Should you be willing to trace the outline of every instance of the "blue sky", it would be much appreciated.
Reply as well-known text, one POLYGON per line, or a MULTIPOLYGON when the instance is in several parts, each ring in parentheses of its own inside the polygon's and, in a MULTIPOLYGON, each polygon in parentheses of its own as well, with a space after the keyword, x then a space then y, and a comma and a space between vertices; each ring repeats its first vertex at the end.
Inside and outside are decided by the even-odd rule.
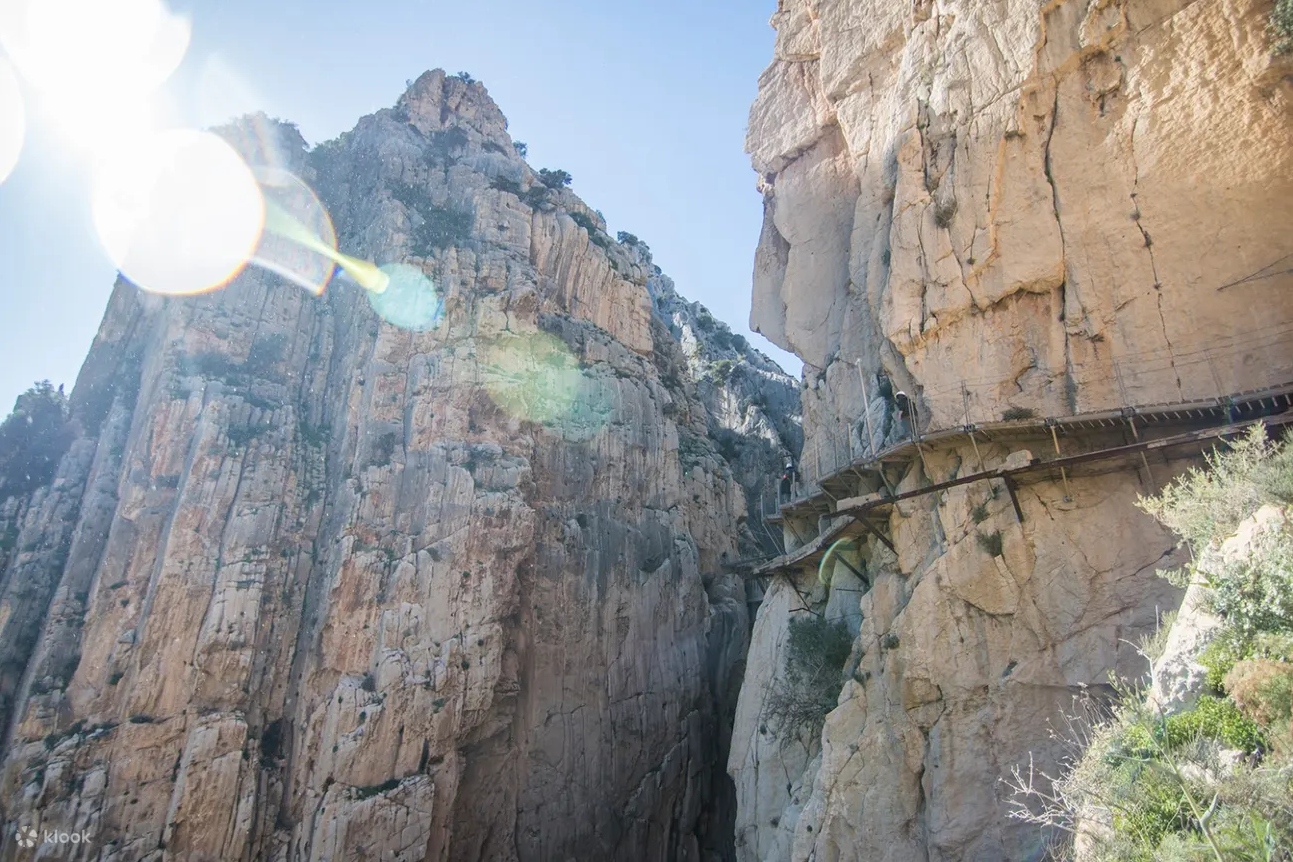
MULTIPOLYGON (((611 231, 628 230, 647 242, 682 294, 705 303, 720 318, 747 335, 753 256, 761 221, 761 204, 742 141, 758 75, 771 59, 773 34, 767 23, 776 0, 644 0, 525 3, 515 0, 411 0, 383 3, 226 0, 173 0, 171 7, 191 17, 194 37, 183 67, 168 89, 171 119, 207 125, 256 108, 297 123, 312 144, 350 129, 360 116, 393 104, 409 80, 430 68, 469 72, 484 83, 509 119, 514 138, 528 142, 531 165, 569 170, 577 193, 607 216, 611 231)), ((0 189, 0 415, 36 378, 71 385, 98 326, 115 273, 94 236, 88 205, 89 169, 36 115, 19 167, 0 189)), ((756 336, 751 340, 796 374, 800 363, 756 336)))

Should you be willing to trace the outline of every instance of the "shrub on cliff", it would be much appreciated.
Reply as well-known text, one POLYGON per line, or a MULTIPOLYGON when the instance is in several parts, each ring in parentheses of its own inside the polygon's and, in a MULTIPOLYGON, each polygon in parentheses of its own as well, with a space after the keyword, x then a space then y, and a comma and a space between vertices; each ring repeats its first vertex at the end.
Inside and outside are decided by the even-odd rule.
POLYGON ((1293 50, 1293 0, 1277 0, 1271 15, 1270 28, 1275 50, 1278 53, 1286 53, 1293 50))
POLYGON ((60 386, 57 390, 47 381, 41 381, 18 397, 14 410, 0 425, 0 500, 10 496, 23 496, 52 481, 60 461, 71 442, 71 434, 67 424, 67 401, 60 386))
POLYGON ((570 174, 563 170, 558 169, 552 170, 544 168, 539 171, 539 179, 542 184, 548 188, 553 189, 559 189, 563 187, 569 187, 572 183, 572 178, 570 174))
POLYGON ((815 736, 820 734, 826 715, 836 706, 843 680, 843 667, 851 652, 854 637, 846 625, 839 621, 830 621, 816 614, 806 613, 790 618, 785 651, 785 671, 774 682, 765 704, 765 714, 768 724, 782 740, 788 741, 804 734, 815 736))
POLYGON ((1257 425, 1246 436, 1230 443, 1226 448, 1206 453, 1204 469, 1194 468, 1164 489, 1159 496, 1140 500, 1140 507, 1200 550, 1231 535, 1242 521, 1251 516, 1265 503, 1293 503, 1293 448, 1288 442, 1277 444, 1268 440, 1264 427, 1257 425))
POLYGON ((1261 507, 1289 503, 1293 495, 1293 444, 1271 442, 1261 426, 1206 458, 1206 469, 1188 471, 1156 497, 1140 500, 1140 506, 1187 540, 1194 560, 1185 572, 1161 573, 1177 583, 1197 582, 1209 588, 1207 602, 1223 623, 1214 641, 1191 658, 1205 669, 1207 689, 1192 707, 1172 713, 1160 713, 1135 690, 1126 692, 1112 710, 1080 717, 1071 727, 1083 727, 1060 776, 1015 770, 1016 818, 1085 836, 1083 859, 1288 860, 1293 843, 1293 628, 1293 534, 1287 513, 1261 507), (1237 533, 1241 538, 1222 551, 1221 544, 1237 533))
POLYGON ((421 223, 413 227, 411 235, 411 251, 416 257, 428 257, 437 250, 460 244, 470 238, 475 216, 472 212, 448 206, 436 205, 424 188, 412 184, 400 183, 391 188, 391 196, 405 206, 411 215, 421 216, 421 223))

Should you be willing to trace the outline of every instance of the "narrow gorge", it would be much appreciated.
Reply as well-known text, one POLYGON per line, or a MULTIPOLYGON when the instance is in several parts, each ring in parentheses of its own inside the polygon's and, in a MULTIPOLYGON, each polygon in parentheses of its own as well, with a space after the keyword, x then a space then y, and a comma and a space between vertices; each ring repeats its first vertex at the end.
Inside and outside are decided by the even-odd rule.
POLYGON ((1293 59, 1272 49, 1269 0, 779 0, 774 58, 759 82, 746 140, 765 210, 753 271, 751 328, 804 361, 800 382, 678 289, 635 235, 609 236, 603 216, 573 193, 565 171, 532 169, 482 83, 434 70, 337 139, 310 147, 292 124, 255 115, 219 129, 277 201, 335 225, 337 247, 380 266, 390 286, 377 294, 340 277, 316 294, 261 266, 201 297, 159 297, 119 278, 56 435, 50 476, 0 492, 0 859, 522 862, 1021 862, 1045 858, 1057 835, 1010 816, 1012 768, 1060 769, 1064 743, 1054 732, 1077 698, 1101 698, 1148 669, 1138 644, 1184 596, 1155 572, 1184 564, 1190 548, 1136 505, 1239 432, 1293 422, 1293 59), (15 830, 40 824, 93 835, 86 843, 24 850, 15 830))

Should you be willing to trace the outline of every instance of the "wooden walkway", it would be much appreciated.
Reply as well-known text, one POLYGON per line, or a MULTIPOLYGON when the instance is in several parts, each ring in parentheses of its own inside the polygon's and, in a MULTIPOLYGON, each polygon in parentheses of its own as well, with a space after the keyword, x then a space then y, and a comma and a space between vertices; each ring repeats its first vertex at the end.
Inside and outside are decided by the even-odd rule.
POLYGON ((816 564, 834 541, 871 534, 892 549, 889 533, 890 514, 897 503, 971 483, 996 480, 1002 482, 1010 494, 1018 519, 1024 518, 1015 489, 1022 483, 1047 480, 1065 482, 1074 475, 1130 469, 1149 471, 1148 454, 1178 457, 1196 454, 1261 422, 1272 427, 1293 426, 1293 384, 1208 401, 1168 404, 1043 419, 1027 419, 945 429, 902 443, 827 475, 811 493, 786 503, 767 521, 785 525, 794 533, 796 525, 830 516, 830 525, 787 553, 755 565, 741 566, 745 577, 763 577, 816 564), (929 453, 952 444, 970 445, 977 452, 979 442, 1019 444, 1033 439, 1054 448, 1048 458, 1010 459, 994 468, 984 468, 980 457, 978 472, 900 493, 885 470, 894 465, 905 471, 929 453))

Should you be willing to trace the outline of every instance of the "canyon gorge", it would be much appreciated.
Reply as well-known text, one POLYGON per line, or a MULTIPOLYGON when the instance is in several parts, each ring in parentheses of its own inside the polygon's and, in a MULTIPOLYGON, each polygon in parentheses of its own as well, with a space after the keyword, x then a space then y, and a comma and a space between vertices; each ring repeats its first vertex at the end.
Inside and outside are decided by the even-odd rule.
POLYGON ((335 225, 339 248, 382 265, 392 285, 379 296, 339 278, 317 296, 260 267, 201 297, 157 297, 120 278, 68 404, 65 451, 48 481, 0 497, 0 862, 29 858, 10 838, 19 823, 90 831, 94 842, 35 851, 38 857, 92 860, 723 860, 727 862, 943 862, 1041 859, 1058 836, 1009 817, 1011 767, 1058 768, 1063 743, 1053 732, 1072 704, 1146 672, 1137 644, 1183 596, 1155 573, 1187 559, 1180 539, 1136 507, 1231 430, 1285 413, 1293 390, 1293 110, 1293 60, 1272 50, 1269 3, 1256 0, 780 0, 773 61, 760 80, 746 139, 765 210, 753 271, 751 328, 804 360, 801 382, 676 289, 637 236, 607 234, 605 220, 557 173, 532 169, 482 83, 434 70, 339 138, 310 148, 292 125, 257 115, 218 130, 271 187, 314 190, 335 225), (797 619, 841 626, 848 656, 821 721, 796 722, 780 707, 797 619), (800 474, 788 496, 777 488, 787 458, 800 474))

